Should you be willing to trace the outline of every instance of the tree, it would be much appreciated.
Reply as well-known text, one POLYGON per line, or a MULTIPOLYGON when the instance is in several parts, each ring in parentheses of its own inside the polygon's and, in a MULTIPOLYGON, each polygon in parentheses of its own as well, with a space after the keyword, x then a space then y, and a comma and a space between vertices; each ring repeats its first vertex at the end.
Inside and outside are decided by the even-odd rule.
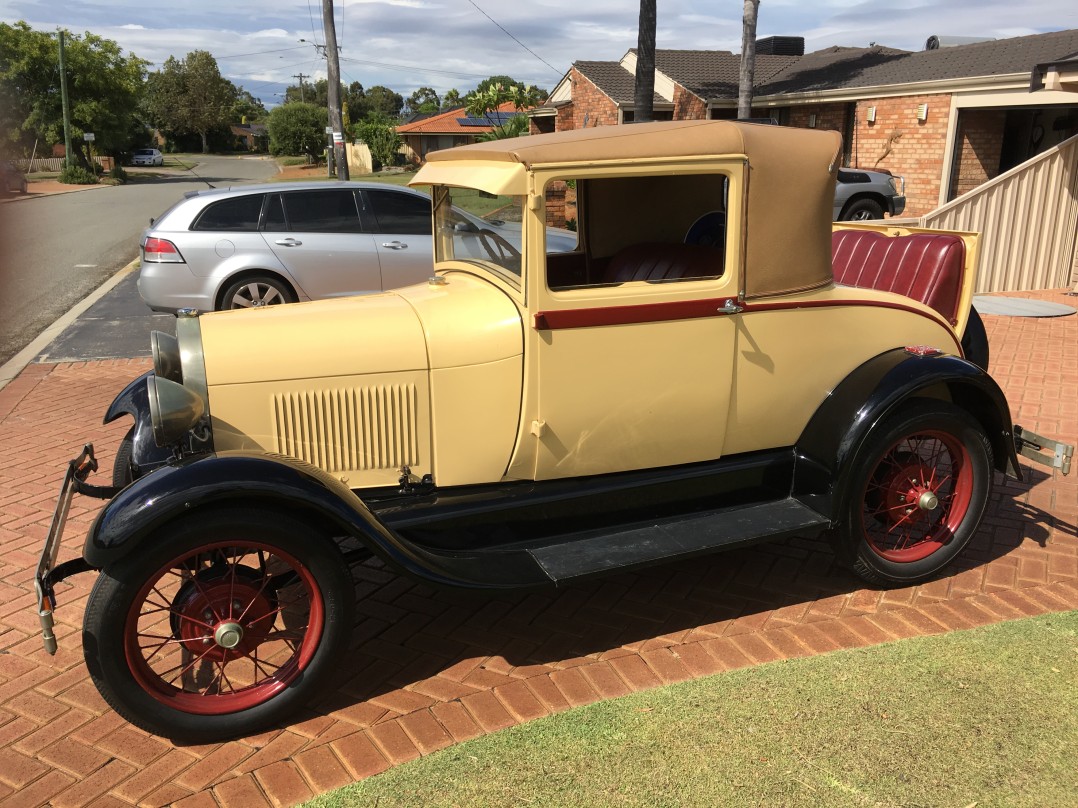
POLYGON ((458 89, 452 88, 443 95, 440 107, 441 111, 446 111, 463 106, 463 99, 458 89))
POLYGON ((211 130, 225 126, 231 122, 232 110, 236 100, 236 88, 221 76, 216 60, 208 51, 191 51, 182 61, 170 56, 160 72, 152 73, 148 81, 145 108, 152 123, 162 129, 177 133, 195 133, 201 137, 203 154, 209 151, 208 137, 211 130))
MULTIPOLYGON (((82 35, 66 34, 66 60, 74 141, 81 143, 84 131, 95 133, 95 151, 117 156, 145 138, 145 131, 138 121, 138 103, 145 79, 147 62, 134 55, 125 55, 117 43, 88 32, 82 35)), ((56 35, 32 30, 24 21, 13 24, 0 23, 0 148, 11 153, 20 152, 29 154, 36 138, 49 145, 64 141, 58 59, 58 41, 56 35)))
POLYGON ((230 114, 230 123, 250 123, 261 122, 267 117, 268 113, 261 101, 243 88, 232 85, 235 97, 230 114))
POLYGON ((270 138, 270 152, 275 155, 298 155, 305 154, 315 158, 321 154, 325 147, 326 138, 325 131, 328 119, 327 108, 308 103, 297 102, 280 105, 270 112, 267 125, 270 138))
POLYGON ((412 93, 409 97, 407 103, 407 108, 410 113, 432 113, 437 112, 440 108, 440 100, 435 90, 429 87, 421 87, 412 93))
POLYGON ((751 118, 755 60, 755 47, 758 9, 760 0, 744 0, 743 15, 743 35, 739 82, 738 109, 737 115, 739 119, 751 118))
POLYGON ((634 113, 633 122, 647 122, 653 120, 655 55, 657 16, 656 0, 640 0, 637 57, 635 77, 634 113))
POLYGON ((404 98, 399 94, 384 86, 376 85, 366 91, 366 98, 369 114, 380 112, 387 117, 395 120, 399 118, 402 109, 404 105, 404 98))
POLYGON ((484 91, 477 91, 469 96, 466 107, 469 116, 489 118, 494 128, 490 135, 481 137, 480 140, 492 140, 518 136, 527 132, 528 126, 525 116, 517 115, 505 121, 501 121, 492 114, 506 103, 512 103, 518 113, 539 103, 541 91, 534 87, 517 85, 507 86, 497 84, 488 86, 484 91))
POLYGON ((395 164, 402 142, 396 130, 395 119, 376 111, 369 114, 366 119, 356 127, 359 138, 368 146, 374 159, 384 166, 395 164))

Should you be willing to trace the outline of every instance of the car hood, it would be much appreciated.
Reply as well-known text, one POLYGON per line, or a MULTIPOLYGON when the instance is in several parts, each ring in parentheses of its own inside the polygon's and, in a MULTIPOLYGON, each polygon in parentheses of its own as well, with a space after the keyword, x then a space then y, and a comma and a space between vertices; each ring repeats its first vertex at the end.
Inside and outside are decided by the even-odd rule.
POLYGON ((523 339, 520 312, 505 294, 483 280, 461 273, 451 273, 443 284, 426 283, 379 294, 207 314, 200 318, 208 386, 404 372, 483 364, 522 354, 523 339))

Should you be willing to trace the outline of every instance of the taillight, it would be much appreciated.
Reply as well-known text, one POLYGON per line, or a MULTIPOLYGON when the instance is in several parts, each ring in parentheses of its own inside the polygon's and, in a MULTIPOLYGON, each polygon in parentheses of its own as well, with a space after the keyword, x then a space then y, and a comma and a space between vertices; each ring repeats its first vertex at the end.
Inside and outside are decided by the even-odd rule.
POLYGON ((167 240, 148 236, 143 246, 143 260, 149 262, 176 263, 184 263, 182 256, 174 244, 167 240))

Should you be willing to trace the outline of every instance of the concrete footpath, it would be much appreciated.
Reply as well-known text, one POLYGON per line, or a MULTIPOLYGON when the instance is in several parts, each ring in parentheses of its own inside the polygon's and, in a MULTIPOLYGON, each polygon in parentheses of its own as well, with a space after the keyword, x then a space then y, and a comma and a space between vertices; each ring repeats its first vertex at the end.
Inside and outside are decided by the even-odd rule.
MULTIPOLYGON (((369 562, 354 568, 359 613, 351 651, 340 663, 351 675, 288 725, 230 743, 180 746, 131 727, 106 707, 90 681, 79 648, 81 619, 94 574, 79 575, 58 587, 59 652, 52 658, 41 649, 32 577, 66 463, 87 440, 95 443, 106 475, 127 422, 102 426, 101 416, 117 391, 150 364, 144 359, 30 364, 0 392, 0 657, 0 808, 41 806, 288 806, 460 741, 587 703, 735 668, 1078 608, 1078 472, 1067 478, 1024 462, 1025 483, 998 481, 983 528, 948 576, 920 586, 890 590, 867 589, 838 565, 825 541, 792 540, 603 580, 554 593, 481 598, 433 591, 369 562)), ((1046 319, 986 317, 994 374, 1008 396, 1015 420, 1033 430, 1074 442, 1078 437, 1078 316, 1046 319)), ((76 496, 60 560, 75 557, 100 502, 76 496)), ((1023 296, 1074 305, 1077 299, 1048 291, 1023 296)))

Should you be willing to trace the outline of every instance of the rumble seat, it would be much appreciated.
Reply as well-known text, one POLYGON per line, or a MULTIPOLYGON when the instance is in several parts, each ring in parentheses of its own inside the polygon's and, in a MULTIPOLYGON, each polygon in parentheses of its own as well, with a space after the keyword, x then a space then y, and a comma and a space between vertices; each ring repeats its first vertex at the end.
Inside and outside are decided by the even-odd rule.
POLYGON ((945 234, 914 234, 905 236, 889 237, 875 232, 855 230, 837 230, 832 235, 832 260, 835 282, 843 285, 895 292, 922 302, 936 310, 952 323, 957 322, 957 309, 961 291, 965 253, 964 243, 959 237, 945 234))
POLYGON ((711 277, 718 277, 723 272, 723 252, 711 246, 663 243, 639 243, 624 248, 612 256, 604 271, 603 283, 621 283, 633 281, 669 281, 711 277))

